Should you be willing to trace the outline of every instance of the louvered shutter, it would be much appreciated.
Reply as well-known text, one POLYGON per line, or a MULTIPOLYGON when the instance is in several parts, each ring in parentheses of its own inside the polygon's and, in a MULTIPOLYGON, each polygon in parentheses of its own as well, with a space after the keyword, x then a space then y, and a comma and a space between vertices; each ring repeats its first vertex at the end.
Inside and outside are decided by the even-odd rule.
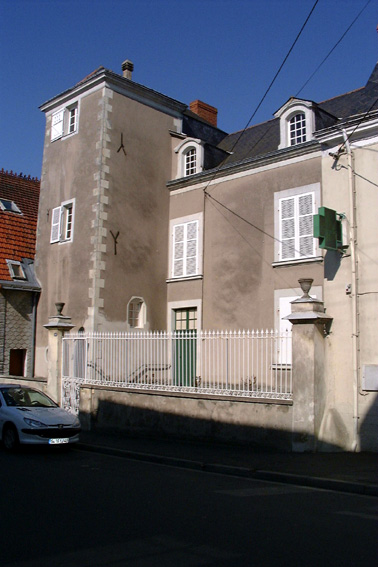
POLYGON ((314 254, 313 222, 314 195, 310 193, 298 196, 298 229, 299 247, 300 257, 306 257, 313 256, 314 254))
POLYGON ((197 250, 198 236, 197 238, 198 230, 198 221, 194 221, 186 224, 186 265, 185 276, 197 275, 197 250))
POLYGON ((63 135, 63 126, 64 110, 62 110, 52 115, 51 130, 51 141, 55 140, 63 135))
POLYGON ((280 199, 280 234, 281 260, 291 259, 295 257, 295 198, 280 199))
POLYGON ((57 207, 52 210, 51 229, 50 243, 58 242, 60 239, 60 235, 61 213, 61 207, 57 207))
POLYGON ((183 224, 173 226, 173 264, 172 277, 179 277, 184 275, 184 251, 185 229, 185 225, 183 224))
POLYGON ((197 274, 198 255, 198 220, 186 223, 180 224, 173 226, 173 258, 172 277, 183 277, 195 275, 197 274))

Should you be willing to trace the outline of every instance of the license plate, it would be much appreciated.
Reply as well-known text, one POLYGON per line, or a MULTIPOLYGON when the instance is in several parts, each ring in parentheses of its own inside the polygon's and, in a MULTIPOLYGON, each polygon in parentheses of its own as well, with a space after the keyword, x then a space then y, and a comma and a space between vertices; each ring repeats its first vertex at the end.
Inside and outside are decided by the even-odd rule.
POLYGON ((52 438, 54 439, 49 439, 49 444, 55 445, 56 444, 65 444, 69 442, 69 439, 67 438, 52 438))

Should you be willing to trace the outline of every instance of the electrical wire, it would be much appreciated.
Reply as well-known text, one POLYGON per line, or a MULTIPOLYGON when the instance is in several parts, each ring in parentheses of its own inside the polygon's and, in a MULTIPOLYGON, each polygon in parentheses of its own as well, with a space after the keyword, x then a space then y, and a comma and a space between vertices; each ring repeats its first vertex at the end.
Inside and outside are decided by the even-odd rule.
POLYGON ((297 97, 307 85, 315 75, 337 47, 341 42, 356 22, 367 7, 371 2, 371 0, 368 0, 364 7, 363 7, 355 18, 340 38, 326 56, 321 62, 315 70, 295 95, 297 97))

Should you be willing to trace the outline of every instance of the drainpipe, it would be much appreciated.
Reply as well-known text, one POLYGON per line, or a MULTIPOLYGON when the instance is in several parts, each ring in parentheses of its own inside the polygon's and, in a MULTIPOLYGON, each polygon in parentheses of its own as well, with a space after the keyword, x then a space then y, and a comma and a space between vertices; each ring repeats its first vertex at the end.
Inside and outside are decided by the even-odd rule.
POLYGON ((358 314, 358 267, 356 254, 357 242, 356 211, 356 195, 354 169, 354 158, 345 129, 343 129, 344 142, 347 154, 347 158, 349 181, 350 222, 349 240, 350 244, 351 259, 352 291, 351 295, 352 305, 352 343, 353 365, 353 417, 354 421, 353 428, 353 434, 352 451, 359 451, 359 410, 358 403, 359 381, 359 371, 358 367, 359 359, 358 355, 359 341, 358 314))

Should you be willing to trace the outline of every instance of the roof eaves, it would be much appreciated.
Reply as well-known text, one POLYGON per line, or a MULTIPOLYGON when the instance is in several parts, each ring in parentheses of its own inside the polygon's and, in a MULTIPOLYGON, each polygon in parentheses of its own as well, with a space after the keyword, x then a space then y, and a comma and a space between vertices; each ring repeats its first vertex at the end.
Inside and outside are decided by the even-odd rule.
POLYGON ((250 157, 236 162, 225 163, 215 168, 193 175, 173 180, 167 182, 167 189, 174 190, 183 187, 203 182, 210 181, 219 175, 228 175, 251 168, 259 167, 286 159, 292 158, 304 155, 320 149, 319 141, 312 140, 311 141, 295 146, 281 149, 257 156, 250 157))

